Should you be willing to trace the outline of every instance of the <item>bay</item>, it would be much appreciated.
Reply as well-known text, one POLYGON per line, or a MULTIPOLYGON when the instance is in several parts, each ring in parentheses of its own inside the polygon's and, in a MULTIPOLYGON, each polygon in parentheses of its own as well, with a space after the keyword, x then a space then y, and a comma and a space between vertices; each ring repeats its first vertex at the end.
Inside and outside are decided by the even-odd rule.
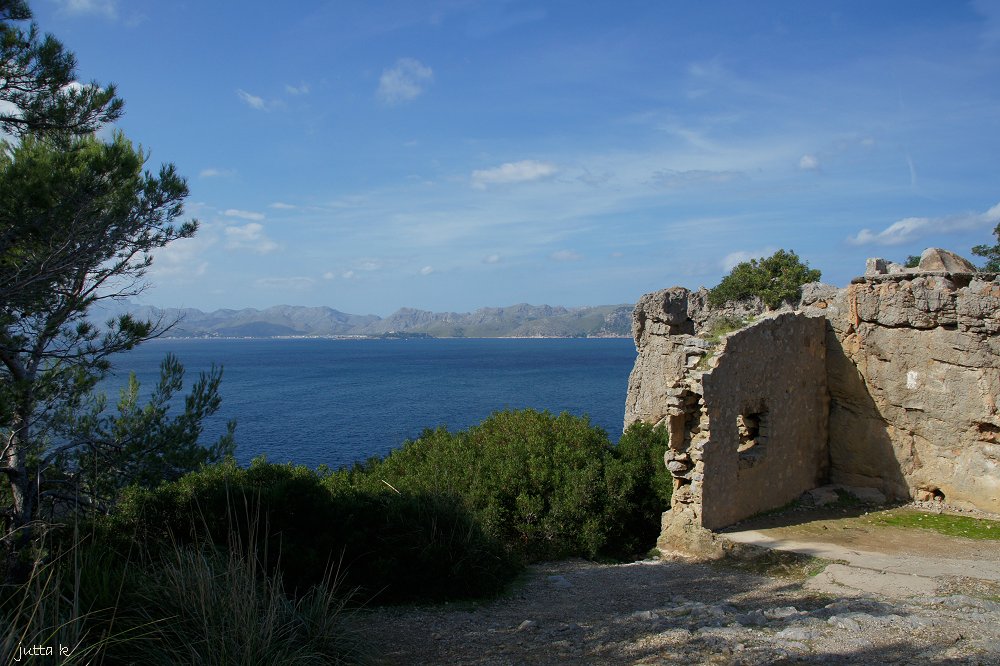
POLYGON ((219 436, 229 418, 237 420, 237 459, 242 465, 263 454, 270 462, 292 462, 312 467, 325 464, 335 468, 386 453, 430 427, 446 426, 454 432, 480 422, 496 410, 530 408, 589 416, 591 423, 606 430, 615 442, 621 433, 628 376, 636 355, 631 339, 355 339, 156 339, 113 359, 115 374, 103 384, 112 403, 132 370, 148 392, 158 379, 159 364, 167 352, 176 354, 186 368, 185 393, 199 373, 215 364, 223 366, 222 409, 206 423, 205 438, 219 436))

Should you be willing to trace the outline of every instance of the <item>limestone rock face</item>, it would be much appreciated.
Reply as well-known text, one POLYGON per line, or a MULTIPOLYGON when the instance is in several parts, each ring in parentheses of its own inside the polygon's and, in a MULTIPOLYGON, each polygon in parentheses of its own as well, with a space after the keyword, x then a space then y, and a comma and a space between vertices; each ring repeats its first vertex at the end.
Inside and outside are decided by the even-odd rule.
POLYGON ((1000 513, 1000 424, 995 401, 1000 393, 1000 278, 981 273, 961 283, 957 277, 911 275, 895 280, 867 280, 845 289, 848 308, 832 319, 828 343, 831 481, 878 488, 891 498, 906 499, 929 492, 943 495, 948 502, 1000 513))

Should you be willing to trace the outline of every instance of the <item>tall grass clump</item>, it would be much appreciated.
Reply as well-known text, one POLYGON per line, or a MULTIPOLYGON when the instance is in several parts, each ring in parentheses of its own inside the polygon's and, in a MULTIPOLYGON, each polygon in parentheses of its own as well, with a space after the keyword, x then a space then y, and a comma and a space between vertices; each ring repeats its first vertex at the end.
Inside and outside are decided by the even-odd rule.
POLYGON ((327 664, 355 663, 358 657, 358 647, 341 626, 345 597, 339 595, 330 577, 297 599, 286 596, 279 576, 267 574, 252 551, 220 553, 210 547, 178 546, 154 568, 150 568, 147 582, 143 589, 134 591, 141 626, 149 627, 149 636, 143 639, 143 662, 151 664, 258 665, 263 666, 280 663, 327 664))
POLYGON ((47 650, 52 649, 51 656, 57 658, 59 664, 88 664, 109 641, 93 628, 100 622, 99 613, 84 609, 79 591, 80 576, 73 576, 74 570, 59 561, 36 566, 31 572, 27 581, 19 585, 6 585, 0 592, 0 658, 4 664, 24 662, 48 655, 47 650))
POLYGON ((330 568, 320 583, 298 598, 288 595, 279 576, 268 573, 257 556, 259 550, 252 544, 224 552, 207 544, 179 544, 157 551, 137 548, 126 556, 106 549, 104 544, 75 532, 68 543, 53 548, 54 559, 35 568, 25 583, 4 587, 0 608, 0 655, 6 663, 31 662, 69 664, 269 664, 290 662, 308 664, 349 664, 365 662, 365 652, 344 625, 344 607, 349 598, 330 568))

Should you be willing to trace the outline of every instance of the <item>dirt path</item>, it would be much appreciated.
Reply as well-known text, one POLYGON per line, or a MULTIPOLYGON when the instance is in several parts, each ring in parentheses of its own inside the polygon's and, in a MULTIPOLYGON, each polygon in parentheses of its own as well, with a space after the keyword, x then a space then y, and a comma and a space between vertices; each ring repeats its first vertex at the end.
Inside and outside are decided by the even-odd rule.
POLYGON ((848 522, 815 525, 829 517, 792 525, 758 525, 753 531, 773 547, 811 548, 836 560, 817 576, 792 578, 757 574, 728 565, 669 560, 609 566, 576 560, 535 566, 506 598, 479 604, 379 609, 357 616, 357 626, 385 664, 770 664, 774 662, 864 664, 1000 664, 1000 551, 996 543, 932 537, 920 530, 893 530, 891 537, 879 530, 856 529, 848 522), (824 540, 809 536, 812 531, 834 534, 824 540), (932 564, 948 570, 926 569, 932 564))

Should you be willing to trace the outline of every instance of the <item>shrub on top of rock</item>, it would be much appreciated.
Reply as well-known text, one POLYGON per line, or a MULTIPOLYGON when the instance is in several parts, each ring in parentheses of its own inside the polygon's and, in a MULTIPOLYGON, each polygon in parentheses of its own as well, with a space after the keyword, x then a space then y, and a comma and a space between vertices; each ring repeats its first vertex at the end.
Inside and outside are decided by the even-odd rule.
POLYGON ((794 251, 786 251, 782 249, 767 258, 751 260, 737 264, 721 282, 709 292, 709 304, 717 308, 729 302, 743 301, 758 296, 769 309, 775 309, 785 302, 794 302, 799 299, 802 285, 820 280, 821 272, 816 269, 810 269, 807 262, 803 262, 794 251))

